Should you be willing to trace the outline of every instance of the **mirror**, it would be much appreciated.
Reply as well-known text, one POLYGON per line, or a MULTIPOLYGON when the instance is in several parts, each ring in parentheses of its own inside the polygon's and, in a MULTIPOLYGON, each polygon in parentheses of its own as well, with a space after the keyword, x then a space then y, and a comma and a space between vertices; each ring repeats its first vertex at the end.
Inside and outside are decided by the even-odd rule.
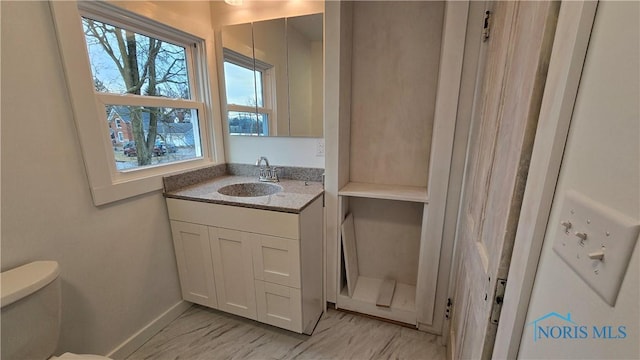
POLYGON ((323 14, 314 14, 296 17, 275 19, 251 23, 227 26, 222 28, 223 64, 227 119, 230 135, 323 137, 323 14))
POLYGON ((258 108, 262 106, 262 98, 258 98, 256 90, 259 81, 261 86, 261 74, 256 75, 253 44, 252 24, 240 24, 226 27, 222 32, 223 52, 224 61, 223 66, 225 77, 225 90, 227 106, 227 121, 229 125, 229 130, 232 135, 238 134, 257 135, 268 133, 262 124, 266 120, 258 116, 265 117, 269 115, 259 113, 258 108))
POLYGON ((289 103, 290 119, 296 119, 290 122, 290 136, 323 137, 323 17, 321 13, 303 16, 287 18, 287 30, 289 89, 289 103))
POLYGON ((254 57, 256 65, 256 78, 261 77, 262 88, 256 86, 258 97, 263 99, 262 108, 258 108, 259 112, 268 114, 267 118, 268 132, 263 135, 278 136, 285 136, 289 134, 288 88, 287 67, 286 23, 284 18, 253 23, 253 35, 254 57))

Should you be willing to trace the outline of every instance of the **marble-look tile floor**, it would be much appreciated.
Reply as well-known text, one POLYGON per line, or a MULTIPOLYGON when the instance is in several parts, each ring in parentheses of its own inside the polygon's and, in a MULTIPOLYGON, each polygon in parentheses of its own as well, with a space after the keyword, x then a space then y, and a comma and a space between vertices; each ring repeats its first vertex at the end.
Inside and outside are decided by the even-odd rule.
POLYGON ((188 310, 128 357, 129 360, 148 359, 329 359, 445 359, 446 348, 438 344, 436 336, 405 327, 354 314, 331 309, 323 315, 312 336, 301 335, 218 311, 195 305, 188 310))

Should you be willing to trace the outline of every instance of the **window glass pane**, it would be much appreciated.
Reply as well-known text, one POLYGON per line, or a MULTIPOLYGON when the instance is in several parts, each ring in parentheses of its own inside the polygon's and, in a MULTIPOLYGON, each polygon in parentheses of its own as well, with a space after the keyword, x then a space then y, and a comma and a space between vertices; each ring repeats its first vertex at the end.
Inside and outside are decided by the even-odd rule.
POLYGON ((243 112, 229 111, 228 114, 229 127, 231 135, 246 135, 265 136, 269 134, 268 115, 261 113, 257 114, 252 112, 243 112))
POLYGON ((246 106, 254 106, 263 107, 262 90, 262 73, 240 65, 225 60, 224 65, 224 69, 226 89, 227 103, 230 104, 246 106), (256 89, 258 92, 256 102, 256 89))
POLYGON ((117 170, 121 171, 133 169, 151 165, 164 164, 184 160, 194 159, 202 156, 197 109, 167 108, 109 105, 106 109, 108 122, 117 170), (121 128, 116 132, 116 121, 120 121, 121 128), (136 142, 136 137, 143 140, 136 142))
POLYGON ((83 17, 82 22, 96 91, 110 93, 121 94, 128 93, 132 94, 187 99, 191 98, 186 61, 186 52, 184 47, 173 44, 94 20, 83 17))

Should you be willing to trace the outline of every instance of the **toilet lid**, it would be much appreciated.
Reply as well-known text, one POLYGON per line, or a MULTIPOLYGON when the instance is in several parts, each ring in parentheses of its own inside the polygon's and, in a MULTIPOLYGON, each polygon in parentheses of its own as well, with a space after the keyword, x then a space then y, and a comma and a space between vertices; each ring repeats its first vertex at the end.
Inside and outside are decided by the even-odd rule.
POLYGON ((109 358, 104 356, 87 354, 82 354, 64 353, 58 357, 54 356, 49 359, 50 360, 113 360, 109 358))

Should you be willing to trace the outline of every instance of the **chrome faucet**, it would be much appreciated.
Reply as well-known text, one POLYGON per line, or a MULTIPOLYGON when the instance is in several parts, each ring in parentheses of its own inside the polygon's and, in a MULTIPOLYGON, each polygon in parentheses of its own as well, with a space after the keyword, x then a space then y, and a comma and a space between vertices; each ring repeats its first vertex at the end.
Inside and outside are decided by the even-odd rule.
POLYGON ((271 167, 267 158, 261 155, 257 160, 255 165, 259 167, 259 176, 258 180, 262 182, 279 182, 277 171, 277 167, 271 167), (261 165, 264 161, 264 166, 261 165))
POLYGON ((262 156, 258 158, 255 165, 257 166, 261 166, 262 161, 264 161, 267 168, 270 166, 267 158, 263 156, 262 156))

